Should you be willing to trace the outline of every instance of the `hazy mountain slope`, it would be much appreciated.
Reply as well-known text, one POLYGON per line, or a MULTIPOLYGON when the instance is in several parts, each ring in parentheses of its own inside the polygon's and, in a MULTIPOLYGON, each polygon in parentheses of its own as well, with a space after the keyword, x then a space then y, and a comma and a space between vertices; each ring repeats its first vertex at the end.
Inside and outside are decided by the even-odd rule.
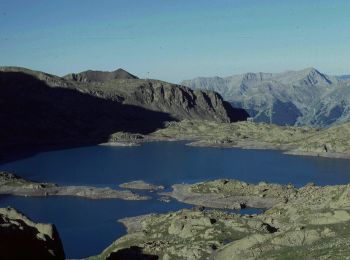
POLYGON ((228 122, 240 120, 244 120, 247 116, 246 112, 234 109, 216 93, 208 91, 194 91, 185 87, 154 80, 126 79, 115 79, 103 82, 78 82, 40 72, 14 67, 1 67, 0 72, 0 120, 2 124, 0 131, 0 142, 1 146, 12 145, 59 143, 102 142, 107 141, 111 134, 121 131, 125 131, 133 133, 148 133, 162 127, 166 121, 170 121, 186 119, 205 119, 220 122, 228 122))
POLYGON ((310 105, 311 109, 301 118, 299 119, 298 124, 307 124, 325 126, 337 123, 341 123, 350 121, 350 83, 345 83, 347 84, 342 84, 330 92, 325 95, 320 99, 315 101, 314 103, 310 105))
MULTIPOLYGON (((222 78, 217 77, 209 78, 198 78, 191 80, 186 80, 181 83, 194 89, 210 89, 218 92, 222 94, 225 100, 229 101, 236 106, 246 109, 256 121, 274 123, 282 125, 286 124, 290 125, 299 124, 327 125, 332 121, 332 124, 338 120, 324 120, 310 119, 310 113, 314 113, 313 111, 318 108, 318 102, 329 95, 332 103, 337 102, 336 95, 330 95, 333 91, 346 88, 348 81, 331 76, 326 75, 313 68, 309 68, 298 71, 289 71, 281 73, 249 73, 222 78), (308 120, 304 119, 308 116, 308 120)), ((321 117, 325 116, 322 111, 319 111, 321 117)))

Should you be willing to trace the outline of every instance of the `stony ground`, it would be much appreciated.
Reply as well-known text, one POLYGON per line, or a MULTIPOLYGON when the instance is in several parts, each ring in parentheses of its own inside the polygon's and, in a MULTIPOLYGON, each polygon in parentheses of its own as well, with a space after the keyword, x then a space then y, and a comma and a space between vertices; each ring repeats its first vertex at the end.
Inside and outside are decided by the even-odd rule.
MULTIPOLYGON (((120 220, 128 227, 128 234, 116 241, 100 255, 91 259, 104 259, 121 253, 134 255, 136 248, 139 255, 164 259, 294 259, 298 257, 302 259, 346 259, 350 254, 350 185, 344 185, 320 187, 311 184, 299 189, 289 186, 284 186, 265 184, 249 185, 244 189, 244 193, 254 193, 263 186, 268 187, 260 191, 267 196, 280 196, 284 199, 259 215, 244 215, 231 214, 216 210, 207 210, 201 207, 165 214, 155 214, 120 220)), ((242 184, 236 181, 226 180, 219 180, 191 185, 192 190, 200 194, 212 193, 226 195, 239 195, 237 187, 242 184)))

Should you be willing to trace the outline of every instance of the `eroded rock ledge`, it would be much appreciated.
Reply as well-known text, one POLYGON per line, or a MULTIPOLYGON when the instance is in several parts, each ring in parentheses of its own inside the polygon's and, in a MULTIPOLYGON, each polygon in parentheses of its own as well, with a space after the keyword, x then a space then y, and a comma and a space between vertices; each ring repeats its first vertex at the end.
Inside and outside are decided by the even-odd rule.
POLYGON ((49 224, 35 223, 14 209, 10 208, 0 208, 0 259, 65 259, 65 256, 59 235, 54 225, 49 224))
POLYGON ((238 215, 216 210, 206 210, 203 206, 190 210, 182 210, 166 214, 153 214, 120 220, 128 228, 128 234, 117 240, 100 255, 91 259, 104 259, 118 252, 132 248, 137 248, 140 254, 157 257, 161 259, 277 259, 285 258, 294 259, 318 259, 322 256, 326 259, 336 257, 342 259, 350 254, 350 185, 345 185, 318 187, 311 184, 298 189, 290 185, 283 185, 261 183, 257 185, 245 184, 241 182, 228 180, 216 180, 218 181, 205 182, 183 187, 191 188, 191 192, 206 196, 208 205, 213 197, 217 204, 217 195, 226 196, 244 196, 253 194, 260 198, 274 198, 274 204, 261 215, 238 215), (207 194, 216 196, 211 197, 207 194))
POLYGON ((116 190, 109 188, 99 188, 87 186, 59 186, 55 184, 51 183, 40 183, 26 180, 22 178, 11 173, 5 172, 0 172, 0 194, 14 195, 19 196, 73 196, 86 198, 91 199, 112 199, 135 200, 146 200, 150 197, 139 195, 127 190, 116 190))

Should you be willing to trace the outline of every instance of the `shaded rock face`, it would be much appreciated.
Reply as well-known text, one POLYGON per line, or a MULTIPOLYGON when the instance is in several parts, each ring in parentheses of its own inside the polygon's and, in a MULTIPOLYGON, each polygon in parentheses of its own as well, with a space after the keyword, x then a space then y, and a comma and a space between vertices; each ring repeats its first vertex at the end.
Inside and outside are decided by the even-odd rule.
POLYGON ((86 74, 86 80, 69 80, 44 73, 16 67, 1 67, 0 72, 0 119, 3 123, 0 132, 1 146, 44 144, 99 143, 108 141, 110 136, 116 132, 123 132, 147 134, 163 127, 165 122, 186 119, 204 119, 221 122, 244 120, 247 116, 246 112, 241 110, 232 108, 231 105, 222 100, 221 96, 211 91, 194 91, 188 88, 155 80, 142 80, 129 76, 125 76, 125 72, 118 70, 110 74, 90 72, 86 74))
POLYGON ((10 208, 0 208, 0 259, 65 259, 65 256, 59 235, 54 225, 46 224, 36 224, 15 210, 10 208))
POLYGON ((128 105, 82 92, 66 81, 58 81, 65 87, 52 86, 52 81, 44 81, 26 73, 20 72, 0 72, 0 119, 3 123, 0 132, 1 146, 16 145, 43 144, 105 142, 112 133, 122 131, 134 133, 146 133, 162 127, 164 122, 175 120, 168 113, 149 110, 135 105, 128 105))
POLYGON ((117 69, 117 70, 110 72, 100 71, 96 71, 90 70, 79 73, 74 73, 64 76, 65 79, 71 80, 79 82, 103 82, 108 81, 114 79, 137 79, 139 78, 122 69, 117 69))
POLYGON ((189 119, 197 119, 221 122, 233 122, 247 119, 248 115, 244 110, 233 108, 229 103, 224 101, 220 95, 211 91, 202 91, 196 90, 194 91, 189 88, 160 81, 152 80, 135 80, 124 83, 120 82, 112 81, 106 84, 113 90, 109 94, 116 95, 122 91, 123 103, 135 105, 157 111, 167 111, 170 115, 178 120, 189 119))
POLYGON ((235 106, 247 110, 254 121, 272 123, 280 125, 305 125, 326 126, 346 120, 350 120, 350 102, 347 94, 350 82, 344 77, 335 77, 326 75, 313 68, 308 68, 300 71, 289 71, 281 73, 249 73, 222 78, 218 77, 206 78, 199 78, 183 81, 182 84, 193 89, 204 89, 216 91, 235 106), (340 102, 344 103, 341 107, 337 106, 340 102))

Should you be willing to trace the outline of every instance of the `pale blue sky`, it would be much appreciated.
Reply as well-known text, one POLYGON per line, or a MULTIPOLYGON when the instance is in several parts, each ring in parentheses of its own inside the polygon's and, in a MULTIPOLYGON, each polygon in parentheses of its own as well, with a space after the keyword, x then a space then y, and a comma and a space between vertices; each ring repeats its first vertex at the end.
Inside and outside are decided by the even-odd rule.
POLYGON ((111 70, 121 67, 141 77, 150 77, 177 83, 182 80, 199 76, 224 76, 246 72, 275 72, 293 69, 300 69, 313 66, 326 73, 333 74, 350 74, 350 0, 233 0, 229 1, 219 0, 127 0, 123 1, 113 0, 0 0, 0 65, 11 65, 22 66, 59 75, 88 69, 111 70))

